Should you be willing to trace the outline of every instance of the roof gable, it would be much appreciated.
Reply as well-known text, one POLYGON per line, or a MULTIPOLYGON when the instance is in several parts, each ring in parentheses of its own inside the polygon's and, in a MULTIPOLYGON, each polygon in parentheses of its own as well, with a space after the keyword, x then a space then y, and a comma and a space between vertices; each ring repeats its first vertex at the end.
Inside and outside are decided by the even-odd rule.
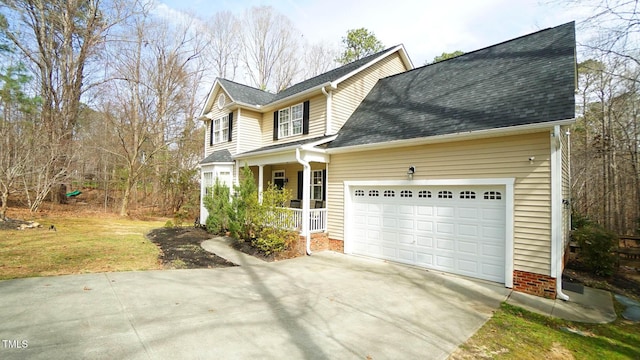
POLYGON ((380 80, 344 125, 335 141, 329 144, 330 148, 377 143, 500 128, 570 119, 574 117, 575 107, 574 91, 576 74, 575 60, 575 25, 571 23, 544 30, 434 64, 429 65, 380 80))
POLYGON ((342 66, 311 78, 296 84, 276 94, 221 78, 216 79, 208 96, 201 115, 203 115, 208 112, 213 105, 214 101, 213 96, 215 95, 217 87, 222 87, 232 100, 234 102, 249 106, 262 107, 278 101, 293 97, 309 90, 334 82, 343 80, 347 77, 354 75, 368 66, 396 52, 400 52, 402 58, 408 68, 412 70, 413 66, 402 45, 397 45, 342 66))

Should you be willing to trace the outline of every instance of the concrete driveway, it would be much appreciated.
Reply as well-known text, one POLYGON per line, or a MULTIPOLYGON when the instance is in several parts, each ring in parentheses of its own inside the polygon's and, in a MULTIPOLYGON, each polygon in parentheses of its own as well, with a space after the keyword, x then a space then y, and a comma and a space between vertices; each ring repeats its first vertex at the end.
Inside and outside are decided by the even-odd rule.
POLYGON ((312 256, 274 263, 217 269, 106 273, 0 281, 0 359, 10 359, 347 359, 443 359, 476 331, 507 296, 510 290, 495 284, 324 251, 312 256))

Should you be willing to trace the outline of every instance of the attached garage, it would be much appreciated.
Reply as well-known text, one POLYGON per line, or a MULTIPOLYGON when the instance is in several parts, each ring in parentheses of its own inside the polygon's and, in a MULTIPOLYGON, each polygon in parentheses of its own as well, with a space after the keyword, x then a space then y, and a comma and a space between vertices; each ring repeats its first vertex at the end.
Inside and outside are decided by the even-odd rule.
POLYGON ((505 276, 510 259, 506 259, 507 250, 513 247, 507 243, 508 224, 507 215, 508 192, 506 184, 487 185, 419 184, 409 182, 405 185, 376 185, 369 183, 351 184, 345 192, 347 211, 345 252, 423 267, 501 283, 508 282, 505 276))

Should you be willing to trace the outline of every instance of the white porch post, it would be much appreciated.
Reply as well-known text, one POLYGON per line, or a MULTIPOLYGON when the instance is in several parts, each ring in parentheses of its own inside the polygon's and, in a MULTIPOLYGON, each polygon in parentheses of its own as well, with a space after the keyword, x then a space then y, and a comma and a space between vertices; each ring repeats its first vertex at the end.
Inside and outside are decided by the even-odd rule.
POLYGON ((302 232, 305 236, 309 236, 309 230, 310 222, 309 224, 310 216, 310 197, 311 175, 310 166, 303 166, 303 180, 302 184, 303 188, 302 197, 302 232))
POLYGON ((259 168, 259 172, 258 177, 259 177, 258 182, 258 192, 259 202, 262 203, 263 193, 264 172, 264 165, 259 165, 258 168, 259 168))

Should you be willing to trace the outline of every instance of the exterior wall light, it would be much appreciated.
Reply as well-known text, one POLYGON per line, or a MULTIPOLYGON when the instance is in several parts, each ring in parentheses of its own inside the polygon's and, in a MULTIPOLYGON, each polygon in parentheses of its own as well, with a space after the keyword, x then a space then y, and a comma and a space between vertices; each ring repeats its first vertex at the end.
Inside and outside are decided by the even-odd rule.
POLYGON ((411 180, 413 179, 413 176, 415 172, 415 168, 414 166, 410 166, 407 172, 408 179, 411 180))

